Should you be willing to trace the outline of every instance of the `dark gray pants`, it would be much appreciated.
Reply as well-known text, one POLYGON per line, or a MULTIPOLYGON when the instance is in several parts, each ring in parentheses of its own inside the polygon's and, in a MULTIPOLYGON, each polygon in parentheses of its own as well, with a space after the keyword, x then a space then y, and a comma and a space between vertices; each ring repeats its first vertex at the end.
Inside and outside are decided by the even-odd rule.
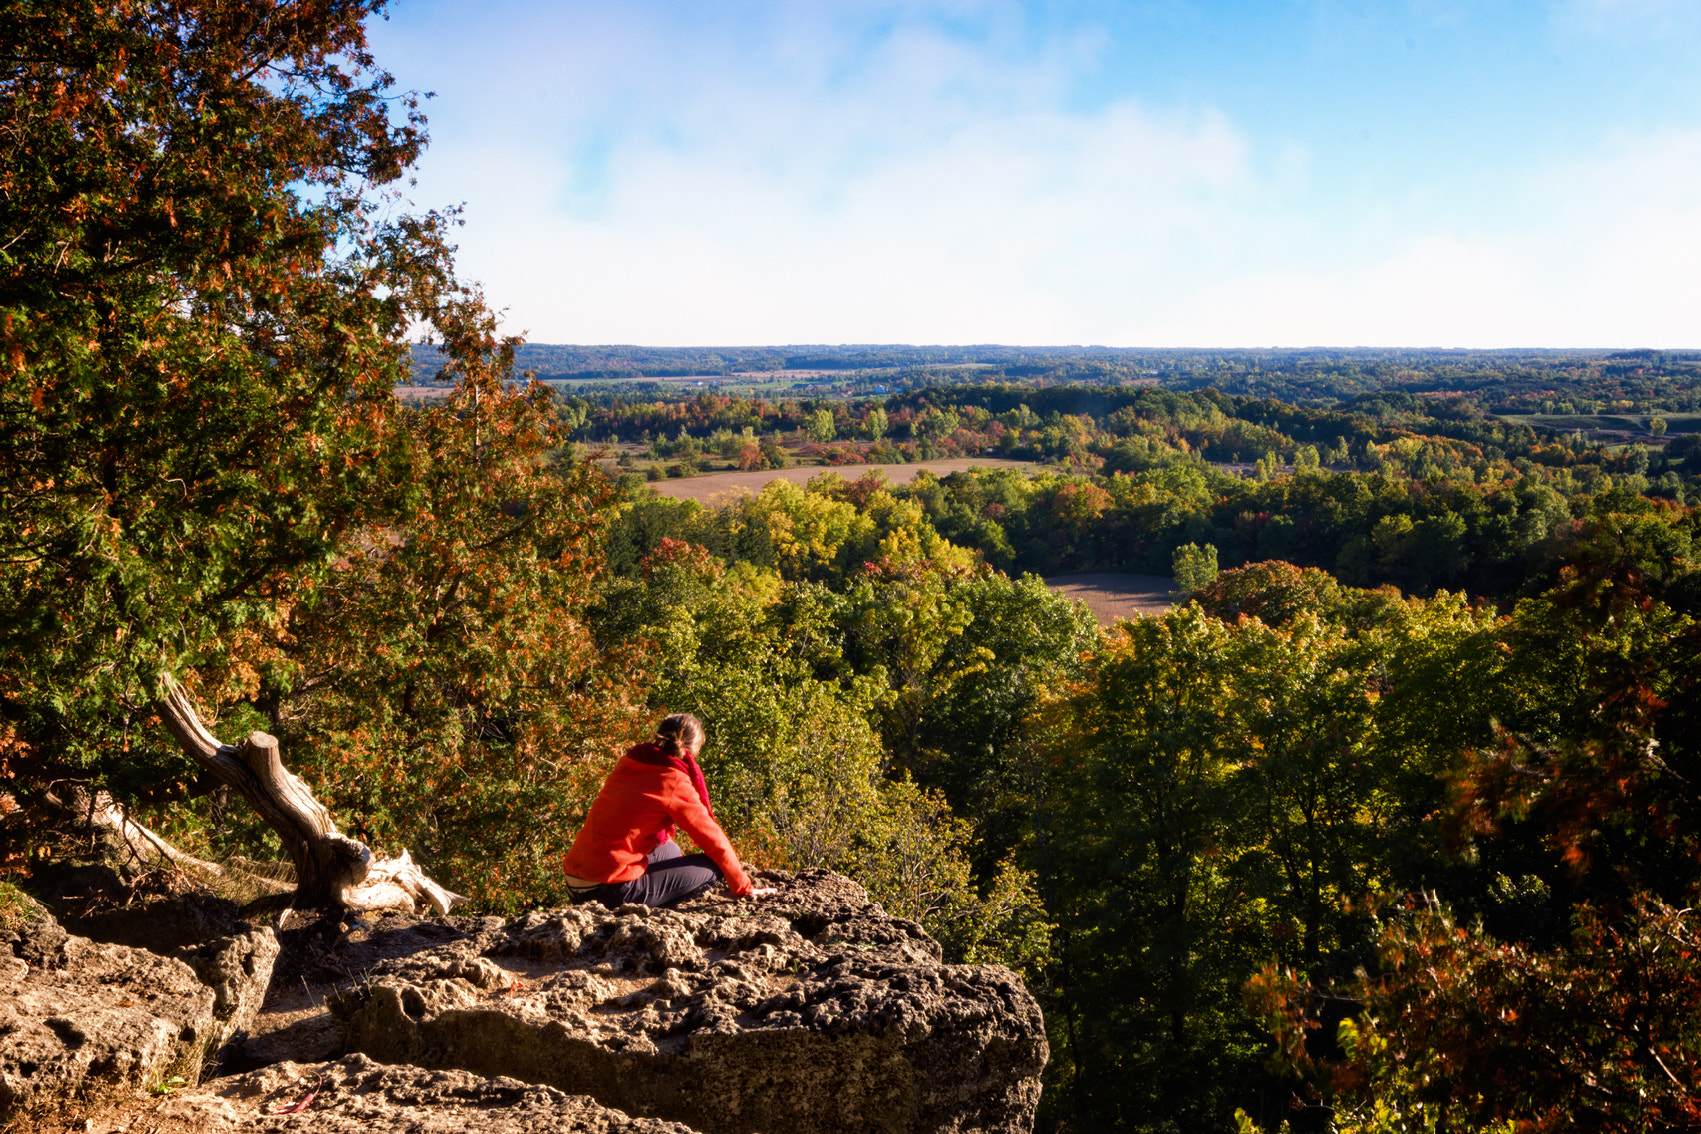
POLYGON ((629 881, 605 884, 574 892, 574 904, 592 901, 614 908, 630 903, 661 907, 669 906, 700 894, 724 878, 721 871, 706 854, 683 855, 676 841, 669 839, 648 857, 648 865, 644 874, 629 881))

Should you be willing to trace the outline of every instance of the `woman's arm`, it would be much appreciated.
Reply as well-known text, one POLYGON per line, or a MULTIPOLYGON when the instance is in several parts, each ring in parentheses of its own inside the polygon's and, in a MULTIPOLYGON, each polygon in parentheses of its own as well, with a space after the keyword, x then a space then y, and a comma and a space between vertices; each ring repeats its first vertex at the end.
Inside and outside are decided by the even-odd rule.
POLYGON ((723 872, 734 896, 752 895, 753 887, 730 842, 714 817, 702 803, 694 788, 683 773, 670 769, 666 777, 666 792, 663 798, 664 806, 675 823, 686 831, 723 872))

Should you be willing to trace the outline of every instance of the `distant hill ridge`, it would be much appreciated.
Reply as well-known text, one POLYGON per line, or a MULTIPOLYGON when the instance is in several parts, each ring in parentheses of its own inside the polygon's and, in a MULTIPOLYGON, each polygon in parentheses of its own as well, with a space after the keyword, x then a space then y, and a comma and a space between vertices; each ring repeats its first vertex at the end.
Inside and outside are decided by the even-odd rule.
MULTIPOLYGON (((1170 389, 1196 391, 1207 389, 1298 404, 1333 405, 1369 396, 1419 396, 1436 404, 1466 398, 1490 413, 1582 416, 1701 412, 1701 351, 1531 349, 1311 348, 1221 349, 979 345, 927 346, 891 344, 718 347, 660 347, 528 343, 518 349, 517 370, 550 382, 571 382, 588 395, 592 383, 701 379, 705 386, 763 386, 765 396, 794 396, 799 389, 829 396, 887 395, 907 389, 992 383, 1031 386, 1157 384, 1170 389)), ((414 381, 430 382, 445 361, 437 348, 416 344, 411 355, 414 381)), ((604 387, 607 395, 678 398, 683 392, 656 387, 644 390, 604 387)))
MULTIPOLYGON (((1630 352, 1528 349, 1487 350, 1408 348, 1156 348, 1085 345, 1004 345, 812 344, 706 347, 662 347, 526 343, 518 349, 517 366, 547 380, 572 378, 718 376, 752 371, 888 369, 973 364, 1001 367, 1014 376, 1020 371, 1044 372, 1069 363, 1094 362, 1185 372, 1201 367, 1229 366, 1273 369, 1318 366, 1401 366, 1428 369, 1438 364, 1486 366, 1497 369, 1526 365, 1585 364, 1599 360, 1644 361, 1649 354, 1676 361, 1701 362, 1701 352, 1630 352)), ((443 365, 438 348, 417 343, 412 350, 415 376, 428 377, 443 365)))

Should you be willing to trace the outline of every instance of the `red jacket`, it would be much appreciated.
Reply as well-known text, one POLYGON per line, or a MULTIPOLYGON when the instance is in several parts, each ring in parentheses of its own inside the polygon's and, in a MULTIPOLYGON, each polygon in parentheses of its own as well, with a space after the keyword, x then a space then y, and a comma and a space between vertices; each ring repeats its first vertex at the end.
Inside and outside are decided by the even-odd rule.
POLYGON ((687 832, 723 872, 734 895, 750 894, 752 885, 722 829, 703 802, 687 774, 674 767, 642 762, 628 754, 622 758, 608 777, 563 863, 565 873, 593 882, 614 883, 632 880, 645 873, 647 857, 663 840, 657 837, 661 830, 674 824, 687 832))

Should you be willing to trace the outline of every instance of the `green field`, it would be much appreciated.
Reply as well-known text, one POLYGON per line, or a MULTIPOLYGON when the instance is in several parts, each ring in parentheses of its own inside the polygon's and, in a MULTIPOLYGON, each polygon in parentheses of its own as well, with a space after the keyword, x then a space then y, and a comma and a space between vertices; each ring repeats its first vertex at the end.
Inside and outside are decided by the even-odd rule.
POLYGON ((1661 417, 1667 424, 1667 433, 1701 432, 1701 412, 1652 415, 1500 415, 1501 420, 1540 429, 1567 432, 1581 430, 1586 432, 1601 430, 1646 434, 1651 417, 1661 417))

